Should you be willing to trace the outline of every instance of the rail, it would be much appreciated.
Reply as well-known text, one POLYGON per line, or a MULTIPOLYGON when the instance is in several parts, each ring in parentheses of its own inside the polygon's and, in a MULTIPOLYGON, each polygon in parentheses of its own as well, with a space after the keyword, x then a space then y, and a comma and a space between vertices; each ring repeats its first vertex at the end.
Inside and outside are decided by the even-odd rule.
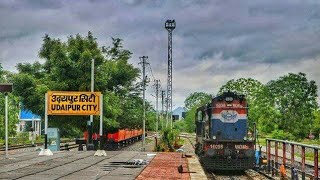
MULTIPOLYGON (((43 143, 26 144, 9 145, 8 148, 8 150, 14 150, 18 149, 29 148, 39 146, 41 146, 45 143, 41 142, 43 143)), ((62 150, 69 149, 65 147, 65 144, 68 144, 70 150, 71 149, 75 147, 75 144, 72 144, 75 141, 64 141, 60 143, 60 146, 62 150), (71 144, 69 144, 70 142, 71 144)), ((5 151, 5 147, 3 144, 2 148, 0 145, 0 152, 3 151, 5 151)))
POLYGON ((291 177, 300 172, 303 180, 306 178, 306 175, 310 176, 314 179, 319 179, 318 152, 320 147, 293 142, 289 141, 274 139, 266 138, 267 150, 267 156, 268 164, 267 169, 268 173, 272 172, 272 176, 279 173, 278 170, 280 164, 284 166, 282 167, 287 167, 291 168, 291 177), (313 151, 313 173, 306 172, 306 149, 313 151), (273 148, 274 155, 271 153, 273 148), (296 157, 300 155, 302 157, 296 157), (281 164, 279 159, 281 159, 281 164), (296 151, 299 150, 300 152, 296 151), (273 156, 273 158, 270 157, 273 156), (280 156, 279 154, 280 151, 280 156))

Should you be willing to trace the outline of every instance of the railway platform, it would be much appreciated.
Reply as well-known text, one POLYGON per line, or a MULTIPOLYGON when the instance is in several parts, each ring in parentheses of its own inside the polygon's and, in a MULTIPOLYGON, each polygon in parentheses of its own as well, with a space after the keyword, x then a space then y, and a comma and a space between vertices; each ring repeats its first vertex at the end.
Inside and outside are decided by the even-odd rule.
POLYGON ((107 151, 107 157, 100 157, 94 156, 95 151, 58 151, 52 156, 38 156, 38 152, 28 152, 11 155, 8 158, 0 157, 0 179, 41 179, 45 180, 58 179, 78 180, 87 179, 113 179, 126 180, 137 179, 141 180, 146 179, 207 179, 198 160, 194 157, 182 158, 182 153, 160 153, 150 152, 128 151, 107 151), (178 172, 178 165, 182 165, 183 169, 182 173, 178 172))
POLYGON ((151 179, 155 180, 159 179, 175 179, 190 180, 188 179, 195 180, 203 180, 207 179, 206 175, 203 170, 197 158, 193 156, 191 157, 186 157, 181 155, 183 154, 179 153, 158 153, 157 155, 151 162, 142 172, 137 178, 139 180, 151 179), (182 167, 180 172, 179 173, 178 166, 182 167))
POLYGON ((53 156, 38 156, 38 152, 31 152, 13 155, 8 159, 2 158, 0 162, 0 179, 66 179, 70 180, 75 179, 75 180, 88 179, 121 179, 125 180, 130 179, 135 179, 144 168, 147 165, 142 163, 136 163, 142 160, 147 163, 152 160, 153 156, 148 156, 148 152, 126 151, 108 151, 106 157, 98 157, 94 156, 95 151, 63 151, 59 152, 55 152, 53 156))

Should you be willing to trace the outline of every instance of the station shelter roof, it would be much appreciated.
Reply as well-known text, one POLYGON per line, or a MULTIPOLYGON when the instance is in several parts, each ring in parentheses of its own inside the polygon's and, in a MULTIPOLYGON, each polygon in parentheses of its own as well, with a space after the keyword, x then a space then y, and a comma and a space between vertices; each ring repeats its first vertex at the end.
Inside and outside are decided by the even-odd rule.
POLYGON ((37 115, 32 113, 31 111, 23 109, 21 109, 19 115, 20 122, 21 121, 41 121, 41 117, 37 115))

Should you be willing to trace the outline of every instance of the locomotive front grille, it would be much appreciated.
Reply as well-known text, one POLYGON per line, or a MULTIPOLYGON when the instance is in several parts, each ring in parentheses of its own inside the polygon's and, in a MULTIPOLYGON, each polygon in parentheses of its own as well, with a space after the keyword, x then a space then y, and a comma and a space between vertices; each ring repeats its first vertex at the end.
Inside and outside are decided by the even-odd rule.
POLYGON ((213 170, 240 170, 251 169, 255 167, 255 158, 253 157, 249 158, 235 159, 217 158, 211 157, 201 157, 201 161, 206 169, 213 170))

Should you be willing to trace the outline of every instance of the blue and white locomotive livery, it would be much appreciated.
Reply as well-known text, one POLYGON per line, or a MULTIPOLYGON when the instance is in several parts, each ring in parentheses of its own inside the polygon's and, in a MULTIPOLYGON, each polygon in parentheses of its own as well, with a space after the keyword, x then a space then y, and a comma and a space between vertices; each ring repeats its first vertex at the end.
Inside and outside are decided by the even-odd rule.
POLYGON ((210 103, 204 106, 198 108, 195 116, 196 128, 196 153, 206 169, 215 170, 240 170, 251 169, 255 167, 255 140, 254 136, 248 136, 248 121, 247 117, 248 111, 248 106, 245 97, 242 95, 238 95, 232 92, 224 92, 223 94, 212 99, 210 103))

